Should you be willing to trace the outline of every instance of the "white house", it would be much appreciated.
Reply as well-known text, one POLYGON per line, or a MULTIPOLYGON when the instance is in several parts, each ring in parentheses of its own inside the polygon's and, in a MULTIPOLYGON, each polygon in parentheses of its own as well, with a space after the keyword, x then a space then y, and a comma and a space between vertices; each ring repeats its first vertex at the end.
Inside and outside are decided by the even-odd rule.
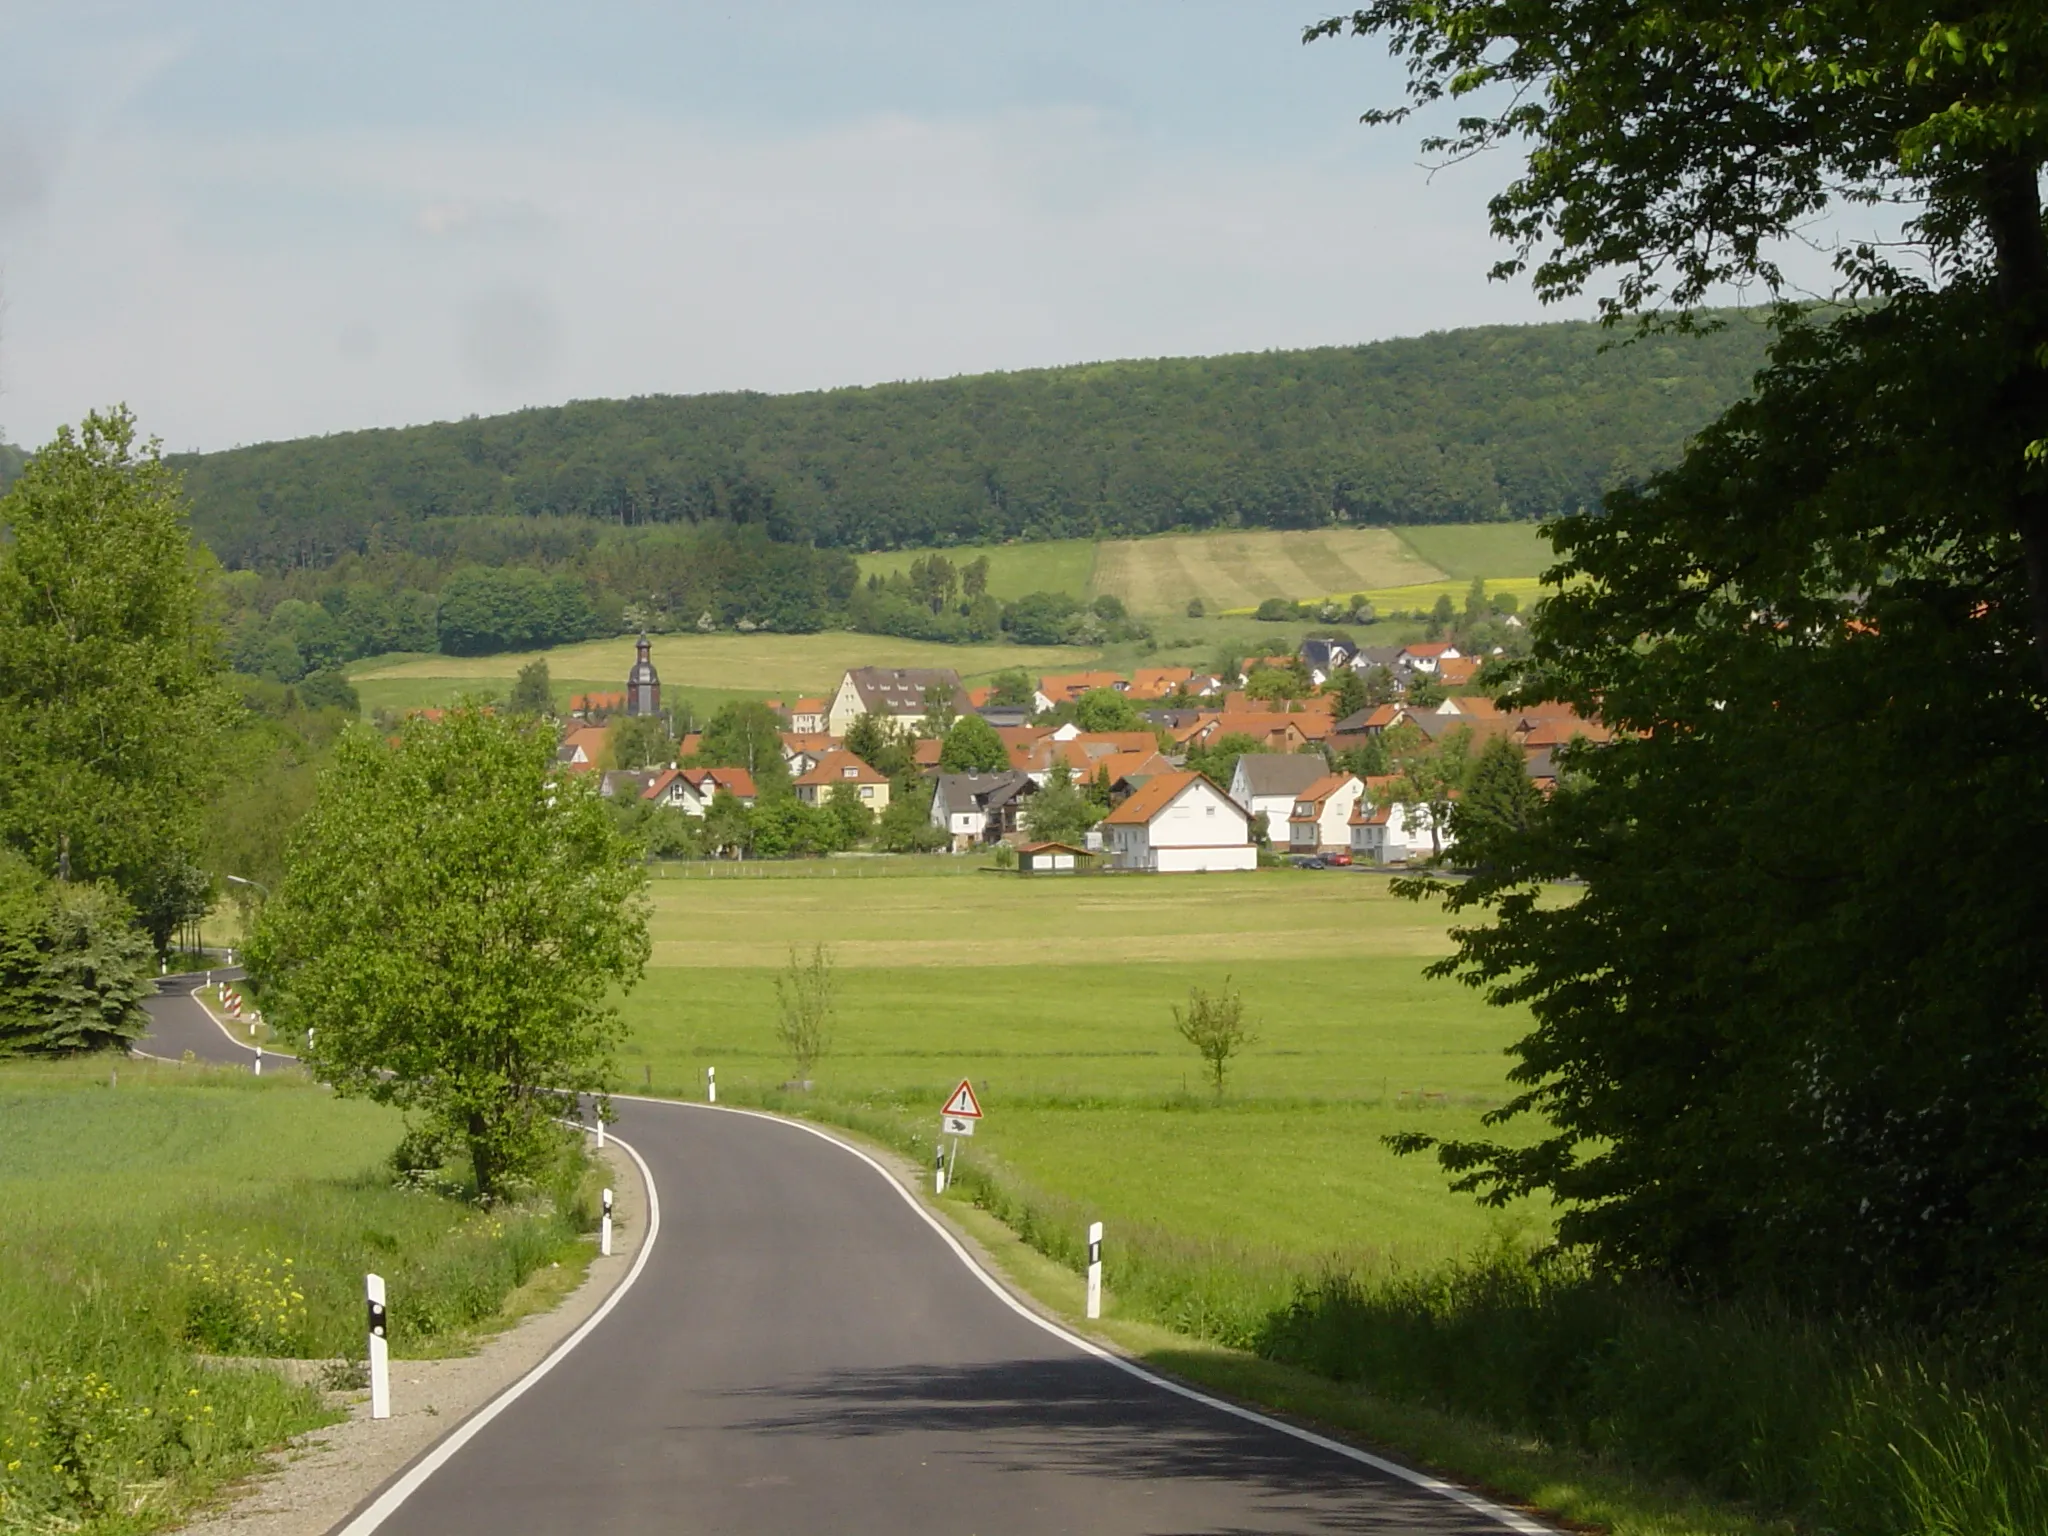
POLYGON ((1232 800, 1263 823, 1269 843, 1278 848, 1289 841, 1289 825, 1298 794, 1328 774, 1328 766, 1321 754, 1247 753, 1239 757, 1228 794, 1232 800))
POLYGON ((1249 870, 1256 868, 1257 852, 1251 834, 1252 815, 1202 774, 1185 771, 1157 774, 1108 814, 1100 825, 1114 869, 1156 872, 1183 872, 1249 870))
POLYGON ((1020 829, 1023 800, 1038 788, 1031 775, 1016 770, 986 773, 943 774, 937 779, 929 814, 931 824, 949 834, 954 851, 965 851, 979 844, 995 842, 1020 829))
MULTIPOLYGON (((1354 860, 1382 864, 1399 863, 1429 858, 1436 852, 1427 806, 1408 806, 1393 800, 1384 786, 1392 781, 1379 781, 1356 801, 1348 819, 1349 845, 1354 860)), ((1441 835, 1446 850, 1453 840, 1447 828, 1441 835)))
POLYGON ((1326 774, 1298 794, 1289 819, 1289 850, 1297 855, 1334 851, 1348 851, 1351 845, 1350 820, 1365 788, 1364 781, 1353 773, 1326 774))
POLYGON ((677 809, 694 816, 704 816, 719 791, 724 790, 732 793, 745 805, 751 806, 758 795, 750 772, 737 768, 715 767, 665 770, 655 776, 641 796, 663 807, 677 809))
POLYGON ((912 728, 927 716, 926 690, 936 688, 950 692, 955 715, 968 713, 972 706, 955 670, 949 669, 893 669, 866 667, 847 671, 826 712, 826 730, 834 737, 842 738, 861 714, 876 714, 912 728))

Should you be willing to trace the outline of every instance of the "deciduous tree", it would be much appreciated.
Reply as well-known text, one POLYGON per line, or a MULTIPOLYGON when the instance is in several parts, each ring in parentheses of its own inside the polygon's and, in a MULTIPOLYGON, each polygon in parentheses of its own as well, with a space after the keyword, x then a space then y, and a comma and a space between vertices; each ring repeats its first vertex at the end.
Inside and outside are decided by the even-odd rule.
POLYGON ((552 733, 531 723, 458 707, 439 721, 408 721, 396 747, 375 731, 356 727, 343 737, 309 814, 292 839, 286 879, 261 911, 247 955, 276 1015, 313 1034, 305 1060, 339 1092, 398 1105, 467 1143, 480 1196, 489 1199, 545 1159, 559 1132, 554 1121, 573 1094, 606 1092, 622 1027, 612 995, 637 981, 648 957, 643 871, 635 845, 615 828, 589 776, 556 775, 552 733))
POLYGON ((996 731, 987 721, 975 714, 961 718, 947 736, 941 752, 940 765, 945 772, 954 773, 1002 771, 1010 766, 1009 753, 996 731))

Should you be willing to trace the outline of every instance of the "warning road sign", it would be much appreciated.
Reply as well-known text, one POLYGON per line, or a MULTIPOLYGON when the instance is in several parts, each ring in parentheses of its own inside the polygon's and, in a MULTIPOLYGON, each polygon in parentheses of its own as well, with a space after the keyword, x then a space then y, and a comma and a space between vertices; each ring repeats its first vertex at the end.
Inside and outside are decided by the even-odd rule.
POLYGON ((963 1079, 945 1105, 941 1113, 945 1116, 978 1119, 983 1117, 983 1112, 978 1103, 970 1081, 963 1079))
POLYGON ((975 1133, 975 1120, 966 1117, 948 1114, 942 1117, 942 1135, 971 1136, 975 1133))

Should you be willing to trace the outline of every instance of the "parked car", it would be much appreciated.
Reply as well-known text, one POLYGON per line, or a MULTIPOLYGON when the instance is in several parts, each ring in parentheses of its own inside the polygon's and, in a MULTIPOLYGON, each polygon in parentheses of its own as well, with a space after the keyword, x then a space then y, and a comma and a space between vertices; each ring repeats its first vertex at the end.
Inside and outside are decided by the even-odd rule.
POLYGON ((1292 861, 1295 868, 1302 869, 1323 869, 1329 867, 1323 857, 1311 855, 1294 857, 1292 861))
POLYGON ((1322 856, 1325 864, 1331 867, 1349 867, 1353 861, 1351 855, 1347 852, 1339 851, 1322 856))

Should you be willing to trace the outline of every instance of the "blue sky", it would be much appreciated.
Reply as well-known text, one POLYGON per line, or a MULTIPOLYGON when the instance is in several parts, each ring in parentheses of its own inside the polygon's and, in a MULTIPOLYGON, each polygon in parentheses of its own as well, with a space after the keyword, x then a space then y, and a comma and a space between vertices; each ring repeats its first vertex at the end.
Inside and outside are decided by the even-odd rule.
POLYGON ((1397 95, 1400 76, 1372 43, 1299 43, 1315 4, 1144 0, 1044 3, 478 4, 109 4, 0 0, 0 433, 30 445, 92 406, 123 399, 173 448, 201 448, 592 397, 741 388, 787 390, 1121 357, 1353 342, 1452 326, 1589 312, 1542 310, 1522 287, 1488 283, 1484 201, 1514 170, 1505 156, 1434 174, 1419 165, 1415 129, 1365 129, 1357 113, 1397 95))

